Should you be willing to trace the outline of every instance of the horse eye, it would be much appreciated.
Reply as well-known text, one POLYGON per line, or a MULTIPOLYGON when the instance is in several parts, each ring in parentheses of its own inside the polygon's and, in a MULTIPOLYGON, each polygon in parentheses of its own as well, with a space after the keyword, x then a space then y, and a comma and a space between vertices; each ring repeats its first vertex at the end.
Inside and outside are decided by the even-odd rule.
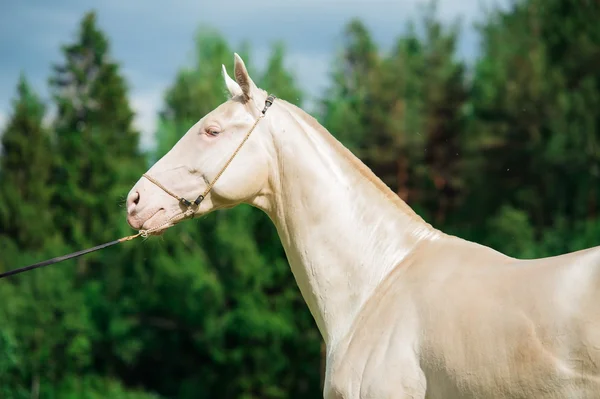
POLYGON ((207 134, 208 134, 212 136, 216 136, 221 133, 220 132, 220 131, 212 129, 207 129, 207 134))

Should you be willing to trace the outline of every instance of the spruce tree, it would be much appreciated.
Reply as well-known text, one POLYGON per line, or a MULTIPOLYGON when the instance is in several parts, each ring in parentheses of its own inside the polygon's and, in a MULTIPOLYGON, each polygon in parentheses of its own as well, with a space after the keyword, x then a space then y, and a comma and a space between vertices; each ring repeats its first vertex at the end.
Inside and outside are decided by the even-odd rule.
POLYGON ((365 25, 358 19, 353 19, 344 27, 342 48, 336 58, 331 76, 332 82, 331 86, 327 91, 328 95, 323 99, 319 113, 322 124, 347 147, 364 160, 367 137, 371 132, 371 128, 368 124, 368 115, 371 111, 372 99, 372 83, 377 80, 380 70, 380 57, 378 53, 378 49, 365 25))
POLYGON ((128 102, 126 84, 119 70, 119 65, 110 58, 108 40, 97 26, 96 13, 90 12, 83 17, 75 42, 62 47, 64 62, 54 66, 54 74, 50 81, 52 91, 57 107, 57 116, 55 123, 58 164, 54 176, 53 184, 57 186, 55 204, 60 210, 56 215, 56 221, 65 239, 80 246, 113 239, 118 232, 125 233, 124 214, 122 205, 129 189, 143 171, 145 166, 138 149, 139 133, 132 128, 133 112, 128 102))
MULTIPOLYGON (((21 74, 17 86, 17 95, 13 102, 13 112, 1 137, 0 176, 0 233, 3 237, 3 248, 8 244, 6 240, 10 241, 21 250, 37 250, 43 247, 47 239, 53 235, 52 211, 50 203, 54 191, 49 183, 54 158, 49 132, 43 125, 45 106, 27 82, 25 76, 21 74)), ((0 250, 5 255, 5 251, 0 250)))
MULTIPOLYGON (((177 121, 183 123, 182 130, 185 125, 190 126, 213 109, 214 104, 219 104, 225 97, 226 90, 220 77, 222 65, 229 65, 231 61, 233 52, 227 42, 219 32, 210 28, 202 28, 196 35, 194 44, 195 48, 190 65, 182 68, 177 74, 173 86, 167 90, 165 97, 165 104, 161 113, 161 119, 165 122, 177 121)), ((168 143, 163 144, 169 148, 178 140, 174 138, 168 143)), ((187 129, 178 132, 182 135, 187 129)), ((251 70, 250 62, 248 68, 251 70)))
MULTIPOLYGON (((37 397, 35 391, 43 398, 67 373, 78 372, 89 364, 90 356, 88 347, 92 328, 81 293, 74 284, 72 269, 56 267, 35 270, 3 281, 0 291, 0 300, 4 305, 0 314, 0 349, 2 353, 0 385, 0 396, 8 398, 37 397)), ((48 130, 43 126, 45 107, 22 75, 17 86, 17 95, 13 103, 14 111, 2 136, 2 156, 0 160, 0 270, 7 270, 69 252, 61 243, 55 232, 52 217, 54 209, 51 205, 54 189, 51 183, 51 174, 55 159, 55 154, 48 130)))
POLYGON ((284 64, 286 53, 285 47, 283 43, 279 42, 272 45, 271 53, 265 69, 257 81, 257 85, 268 92, 273 92, 276 96, 301 107, 303 98, 301 90, 294 85, 294 76, 286 68, 284 64))
POLYGON ((458 35, 456 25, 446 30, 435 18, 435 6, 426 9, 420 23, 425 35, 418 35, 414 22, 410 24, 408 32, 397 39, 396 45, 388 56, 380 54, 365 26, 358 20, 350 21, 345 30, 344 50, 334 74, 334 84, 323 106, 323 123, 361 158, 386 184, 420 213, 440 224, 456 204, 462 181, 459 155, 462 151, 463 107, 467 97, 467 88, 464 79, 464 65, 455 58, 455 48, 458 35))
POLYGON ((462 214, 468 218, 470 225, 483 226, 479 231, 496 249, 503 250, 502 243, 514 237, 513 227, 506 222, 505 235, 498 234, 499 221, 520 220, 524 231, 529 231, 537 251, 512 250, 517 245, 507 244, 506 248, 515 256, 543 256, 562 253, 598 243, 592 237, 596 231, 599 191, 597 181, 600 171, 600 138, 598 134, 600 99, 600 75, 596 66, 600 45, 597 21, 600 16, 600 4, 590 1, 574 2, 570 0, 521 0, 513 3, 509 9, 493 11, 480 29, 482 40, 482 53, 475 66, 471 98, 469 102, 469 157, 471 161, 468 185, 472 189, 465 200, 462 214))
MULTIPOLYGON (((423 32, 422 36, 417 35, 413 29, 404 37, 400 39, 388 65, 401 72, 399 94, 402 106, 398 108, 403 111, 398 116, 393 108, 387 113, 391 130, 402 138, 401 154, 409 163, 410 177, 407 188, 413 194, 408 198, 411 204, 426 213, 426 217, 438 225, 443 224, 451 211, 458 205, 458 196, 465 186, 463 182, 465 127, 464 107, 467 100, 468 89, 465 78, 465 65, 455 57, 459 30, 458 23, 446 28, 435 17, 436 7, 432 6, 425 9, 420 22, 423 32)), ((389 87, 394 87, 394 82, 389 82, 389 87)))
MULTIPOLYGON (((598 56, 600 41, 596 22, 600 16, 600 8, 596 2, 583 2, 576 8, 567 0, 529 0, 516 2, 510 9, 493 13, 487 23, 482 27, 483 53, 476 65, 471 106, 473 113, 472 134, 473 154, 479 156, 477 172, 472 176, 471 185, 478 188, 469 201, 472 218, 480 220, 509 206, 523 211, 534 226, 537 238, 546 229, 563 222, 572 225, 573 221, 596 217, 599 191, 596 181, 600 173, 600 138, 598 134, 600 98, 597 94, 600 87, 600 73, 593 65, 598 56), (491 189, 482 189, 494 181, 491 189)), ((566 250, 565 246, 553 249, 554 253, 566 250)))
MULTIPOLYGON (((54 123, 58 163, 54 170, 52 184, 57 188, 54 197, 55 220, 63 238, 74 249, 81 249, 133 233, 126 222, 124 204, 127 193, 147 168, 146 161, 139 150, 139 134, 132 126, 134 114, 128 102, 128 89, 118 64, 111 59, 109 41, 98 25, 95 12, 89 12, 83 17, 74 41, 62 47, 63 61, 55 66, 50 84, 57 111, 54 123)), ((85 338, 90 344, 88 354, 96 372, 103 375, 116 373, 120 364, 130 362, 139 351, 139 340, 132 340, 128 334, 136 297, 129 301, 120 301, 123 290, 135 290, 130 284, 136 274, 133 265, 144 266, 143 258, 144 248, 138 245, 114 247, 75 259, 77 267, 63 269, 70 272, 65 279, 71 278, 77 286, 75 291, 82 293, 84 310, 93 316, 85 338)))

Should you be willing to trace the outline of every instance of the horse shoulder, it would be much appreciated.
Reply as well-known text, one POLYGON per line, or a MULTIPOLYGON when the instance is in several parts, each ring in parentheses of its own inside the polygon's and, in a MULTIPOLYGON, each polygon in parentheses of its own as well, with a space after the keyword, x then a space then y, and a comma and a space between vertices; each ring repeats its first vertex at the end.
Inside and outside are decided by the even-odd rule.
POLYGON ((420 368, 416 350, 418 339, 418 316, 410 292, 409 264, 405 264, 394 269, 363 306, 348 334, 328 351, 326 381, 326 388, 331 398, 341 399, 370 397, 377 398, 424 398, 426 387, 424 374, 420 368))

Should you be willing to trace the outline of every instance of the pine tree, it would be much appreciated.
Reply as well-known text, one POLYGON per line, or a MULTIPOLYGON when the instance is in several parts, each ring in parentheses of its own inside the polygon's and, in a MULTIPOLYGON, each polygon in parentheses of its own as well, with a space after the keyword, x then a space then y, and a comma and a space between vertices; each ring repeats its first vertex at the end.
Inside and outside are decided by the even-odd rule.
MULTIPOLYGON (((539 35, 531 31, 530 19, 520 10, 520 4, 512 15, 495 14, 482 29, 483 41, 483 55, 476 65, 471 104, 473 111, 472 138, 471 142, 473 158, 480 160, 471 181, 472 195, 478 199, 469 199, 471 219, 479 222, 496 213, 504 203, 521 209, 527 202, 543 198, 532 194, 539 190, 540 176, 536 176, 534 163, 541 162, 540 151, 542 146, 540 124, 546 117, 546 105, 551 97, 548 72, 539 35), (495 183, 486 189, 490 181, 495 183)), ((531 203, 526 207, 532 210, 537 207, 543 213, 539 203, 531 203)), ((531 215, 538 222, 538 217, 531 215)))
MULTIPOLYGON (((139 134, 132 126, 134 115, 127 98, 128 90, 118 64, 111 59, 108 39, 98 27, 95 12, 88 12, 82 19, 75 40, 62 48, 64 61, 55 67, 50 83, 57 110, 54 126, 56 137, 56 155, 59 161, 54 171, 52 184, 56 186, 56 194, 53 199, 55 211, 55 220, 65 241, 73 248, 79 249, 118 238, 132 233, 126 221, 123 205, 128 192, 147 167, 146 162, 139 149, 139 134)), ((124 246, 111 248, 76 259, 76 268, 72 266, 63 280, 73 282, 83 299, 83 312, 94 315, 84 327, 88 329, 84 337, 89 346, 86 353, 96 372, 102 375, 112 375, 121 363, 130 361, 139 351, 138 342, 123 338, 131 324, 129 312, 133 312, 132 302, 120 301, 121 289, 134 289, 127 285, 135 275, 135 268, 124 266, 143 265, 143 247, 124 246), (116 355, 108 350, 119 351, 116 355)), ((78 317, 67 310, 68 317, 78 317)))
POLYGON ((285 67, 284 62, 286 53, 283 43, 275 43, 272 48, 272 51, 265 70, 262 74, 260 78, 256 81, 259 86, 268 92, 272 92, 280 98, 299 106, 301 106, 303 101, 301 90, 294 85, 294 77, 285 67))
POLYGON ((456 59, 456 49, 459 27, 456 23, 447 29, 435 18, 436 7, 433 2, 425 11, 420 22, 424 33, 421 38, 412 31, 404 38, 400 39, 396 52, 392 55, 390 63, 405 74, 399 79, 402 84, 400 92, 406 107, 401 114, 403 120, 396 119, 398 115, 392 115, 388 118, 399 130, 398 134, 403 138, 403 156, 410 162, 411 177, 408 186, 413 194, 409 200, 425 211, 434 223, 441 224, 445 222, 449 212, 457 206, 458 194, 464 189, 463 176, 464 165, 462 161, 463 156, 465 123, 464 108, 468 97, 464 64, 456 59))
POLYGON ((4 236, 3 240, 9 240, 20 249, 37 250, 43 247, 47 239, 53 235, 53 227, 50 202, 53 192, 49 182, 53 162, 53 155, 49 133, 43 125, 45 106, 29 85, 24 75, 21 75, 17 86, 17 95, 13 102, 13 112, 3 133, 1 142, 2 146, 0 162, 0 235, 4 236))
POLYGON ((595 217, 599 191, 595 182, 600 173, 600 138, 598 131, 600 120, 596 111, 600 105, 600 75, 597 68, 590 67, 599 54, 600 38, 595 22, 600 15, 600 7, 595 2, 583 2, 580 7, 573 7, 572 2, 563 0, 530 0, 515 3, 511 9, 494 13, 482 28, 483 42, 483 54, 476 66, 471 107, 473 111, 473 153, 479 155, 478 175, 486 177, 479 179, 474 175, 471 184, 477 187, 477 205, 471 208, 473 218, 481 219, 498 211, 505 204, 524 211, 535 228, 536 236, 562 219, 569 220, 580 220, 587 217, 595 217), (490 181, 494 181, 493 189, 482 190, 490 181))
MULTIPOLYGON (((195 40, 195 52, 190 66, 181 69, 177 74, 174 85, 168 90, 165 96, 165 106, 161 113, 161 120, 170 122, 177 121, 182 123, 181 130, 185 125, 190 126, 213 109, 213 105, 222 102, 225 97, 226 90, 219 78, 214 77, 221 77, 221 66, 230 64, 233 53, 229 45, 219 32, 210 28, 204 28, 198 31, 195 40)), ((164 145, 169 148, 177 141, 172 140, 164 145)), ((247 66, 251 71, 251 65, 248 61, 247 66)), ((188 129, 180 131, 181 135, 188 129)))
POLYGON ((421 22, 425 35, 418 35, 414 24, 410 25, 407 34, 400 36, 391 54, 385 57, 379 53, 364 25, 355 19, 347 26, 342 62, 338 62, 330 97, 325 102, 323 119, 326 126, 346 143, 384 182, 419 212, 424 212, 438 224, 444 222, 451 208, 456 205, 456 197, 461 188, 460 165, 457 155, 461 152, 462 114, 467 95, 463 64, 455 59, 455 48, 458 34, 455 26, 446 31, 435 18, 435 6, 426 10, 421 22))
POLYGON ((423 59, 421 44, 414 34, 399 38, 396 48, 389 57, 382 58, 375 73, 371 75, 369 86, 369 102, 365 106, 363 119, 366 131, 363 143, 364 148, 359 153, 360 157, 373 171, 381 179, 404 200, 414 205, 415 194, 414 183, 414 172, 422 163, 421 156, 424 138, 422 130, 423 108, 422 93, 423 78, 418 74, 422 72, 423 59))
MULTIPOLYGON (((9 398, 36 397, 35 392, 47 392, 68 373, 85 368, 90 360, 89 345, 92 326, 80 293, 74 283, 73 274, 68 268, 49 268, 36 270, 7 281, 0 290, 0 302, 5 303, 0 314, 0 350, 2 354, 0 362, 0 396, 9 398)), ((0 225, 0 269, 10 269, 68 252, 55 232, 52 217, 54 209, 51 205, 54 189, 50 183, 55 154, 48 130, 43 125, 45 107, 22 74, 17 85, 17 96, 14 102, 14 112, 2 137, 2 156, 0 160, 0 225)))
POLYGON ((144 169, 143 159, 139 152, 139 133, 132 128, 133 113, 128 103, 126 83, 120 73, 118 64, 110 59, 108 38, 98 29, 95 12, 90 12, 84 16, 75 42, 63 47, 64 63, 54 66, 54 74, 50 82, 57 108, 57 117, 55 123, 58 156, 60 161, 55 173, 53 183, 58 187, 54 203, 60 210, 56 215, 58 224, 65 239, 79 246, 114 239, 118 231, 125 232, 124 216, 121 206, 129 189, 144 169))
POLYGON ((363 152, 368 135, 373 129, 368 124, 368 116, 371 111, 372 91, 372 83, 377 80, 380 69, 380 59, 377 47, 365 25, 358 19, 353 19, 346 26, 343 33, 343 43, 342 48, 335 61, 331 77, 332 85, 327 91, 327 97, 322 100, 320 112, 323 125, 347 147, 360 157, 365 158, 363 152))
MULTIPOLYGON (((597 22, 600 17, 600 3, 592 1, 573 2, 572 0, 554 0, 546 2, 531 0, 528 6, 532 30, 538 34, 543 44, 544 55, 550 74, 548 81, 551 103, 546 105, 548 118, 545 122, 543 138, 548 141, 543 156, 547 161, 551 171, 544 180, 544 194, 558 203, 561 211, 566 219, 577 220, 588 220, 594 223, 599 216, 600 188, 597 183, 600 173, 600 115, 597 111, 600 106, 600 72, 598 68, 600 60, 600 33, 597 22), (564 185, 556 181, 556 176, 562 176, 570 185, 564 185)), ((545 207, 553 205, 546 202, 545 207)))
POLYGON ((600 16, 600 6, 597 2, 585 1, 576 4, 569 0, 519 0, 506 10, 495 10, 481 27, 482 53, 475 66, 472 93, 469 103, 469 157, 472 161, 468 187, 472 188, 464 203, 463 214, 468 216, 470 225, 487 226, 480 233, 491 238, 492 245, 501 250, 502 238, 493 232, 500 225, 490 220, 508 220, 518 214, 522 224, 528 224, 539 250, 511 254, 517 256, 545 256, 582 248, 585 242, 595 244, 590 238, 595 230, 599 189, 596 183, 600 172, 600 138, 598 134, 600 98, 600 76, 594 63, 599 59, 600 37, 596 22, 600 16), (578 239, 577 232, 588 238, 578 239))

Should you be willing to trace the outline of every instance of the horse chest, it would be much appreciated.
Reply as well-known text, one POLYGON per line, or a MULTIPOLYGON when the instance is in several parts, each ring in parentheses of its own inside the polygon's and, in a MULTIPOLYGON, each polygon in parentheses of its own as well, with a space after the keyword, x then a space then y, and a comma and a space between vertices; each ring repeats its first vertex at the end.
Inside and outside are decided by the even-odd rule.
POLYGON ((424 377, 412 355, 400 356, 392 351, 386 351, 387 344, 383 343, 377 347, 370 350, 363 350, 361 355, 355 353, 335 358, 328 369, 326 384, 325 399, 375 399, 398 398, 422 398, 425 392, 424 377))
POLYGON ((364 328, 355 332, 350 340, 328 355, 325 388, 325 399, 368 399, 405 398, 423 398, 425 391, 425 378, 418 364, 417 357, 414 353, 412 335, 395 328, 364 328))

